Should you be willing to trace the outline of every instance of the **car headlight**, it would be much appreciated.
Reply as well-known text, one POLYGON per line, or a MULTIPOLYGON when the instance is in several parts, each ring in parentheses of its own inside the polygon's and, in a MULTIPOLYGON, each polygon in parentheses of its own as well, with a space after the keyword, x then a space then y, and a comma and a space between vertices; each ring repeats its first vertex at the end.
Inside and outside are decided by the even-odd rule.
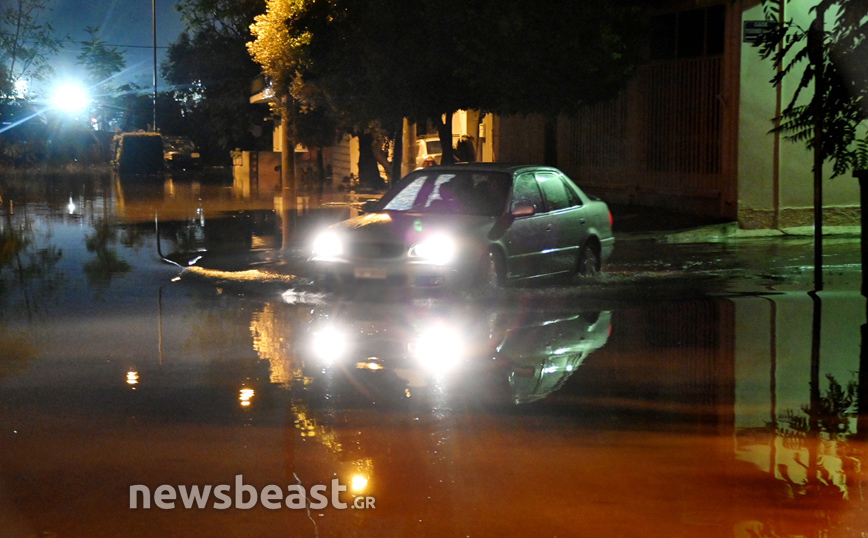
POLYGON ((313 332, 310 342, 310 349, 313 354, 321 363, 329 365, 339 361, 343 358, 347 350, 347 334, 333 326, 325 326, 313 332))
POLYGON ((450 262, 454 259, 456 251, 456 245, 453 239, 444 235, 437 235, 428 238, 412 246, 409 253, 411 257, 419 258, 439 265, 445 264, 450 262))
POLYGON ((422 331, 417 340, 411 346, 410 351, 424 369, 437 374, 444 374, 454 369, 463 357, 464 351, 464 342, 459 332, 452 327, 441 324, 436 324, 422 331))
POLYGON ((312 246, 313 248, 313 255, 319 257, 335 257, 340 256, 343 252, 343 247, 341 239, 335 231, 328 231, 320 233, 315 239, 312 246))

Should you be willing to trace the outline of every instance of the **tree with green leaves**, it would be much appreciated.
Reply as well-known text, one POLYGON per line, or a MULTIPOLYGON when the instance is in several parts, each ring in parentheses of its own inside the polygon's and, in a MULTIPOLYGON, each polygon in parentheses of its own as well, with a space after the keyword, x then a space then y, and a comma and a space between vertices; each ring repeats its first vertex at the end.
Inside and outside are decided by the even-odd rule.
POLYGON ((550 117, 612 95, 627 81, 639 59, 643 16, 634 3, 596 0, 548 5, 547 9, 519 0, 464 2, 457 0, 418 0, 410 3, 397 0, 269 0, 273 46, 259 39, 250 47, 254 55, 273 57, 273 63, 258 60, 277 83, 276 90, 285 91, 301 102, 328 109, 336 124, 350 133, 364 133, 378 126, 395 135, 403 119, 436 125, 444 149, 443 162, 452 160, 451 113, 462 108, 509 114, 544 113, 550 117))
POLYGON ((81 51, 77 57, 77 64, 82 65, 88 74, 88 83, 95 87, 105 87, 111 77, 124 69, 126 65, 125 52, 113 47, 108 46, 105 41, 98 37, 100 27, 86 27, 85 32, 90 36, 90 40, 80 42, 81 51))
POLYGON ((546 165, 557 165, 556 122, 559 115, 573 112, 589 104, 609 99, 618 94, 643 60, 648 31, 644 2, 600 0, 556 3, 541 10, 539 5, 521 0, 504 0, 497 2, 468 3, 466 18, 472 22, 472 31, 461 34, 457 74, 469 80, 479 108, 499 114, 541 114, 545 117, 544 144, 546 165))
POLYGON ((778 87, 789 77, 797 77, 798 81, 794 93, 776 121, 778 130, 788 139, 804 143, 813 152, 814 214, 814 258, 816 291, 822 289, 822 256, 823 164, 831 160, 834 178, 851 170, 868 169, 868 142, 865 121, 868 116, 868 44, 865 37, 868 26, 868 0, 818 0, 810 10, 812 17, 810 25, 800 25, 791 19, 781 20, 784 6, 791 0, 764 0, 763 6, 767 19, 775 24, 762 35, 758 43, 762 58, 771 60, 777 71, 771 82, 778 87))
POLYGON ((282 120, 289 130, 288 138, 313 148, 319 148, 317 161, 320 190, 323 186, 324 174, 321 149, 332 145, 337 141, 338 125, 339 121, 316 84, 303 84, 299 73, 305 60, 304 47, 308 44, 309 32, 303 31, 292 33, 287 23, 303 9, 305 0, 282 0, 267 2, 265 13, 256 17, 256 21, 251 27, 251 33, 255 39, 247 44, 250 55, 260 66, 267 76, 274 95, 271 105, 272 112, 282 120))
POLYGON ((54 29, 44 19, 52 0, 7 0, 0 7, 0 75, 4 79, 0 83, 0 91, 7 97, 12 96, 18 82, 27 82, 31 80, 43 80, 52 72, 50 57, 59 50, 61 41, 55 35, 54 29))
POLYGON ((782 111, 779 130, 790 140, 805 143, 809 149, 818 149, 822 162, 832 161, 834 176, 842 175, 850 170, 868 167, 868 143, 860 127, 868 115, 868 42, 864 38, 868 29, 868 0, 821 0, 810 10, 814 17, 810 25, 800 25, 791 19, 780 22, 780 14, 783 0, 764 0, 764 9, 767 19, 777 24, 762 36, 758 43, 762 58, 770 60, 778 70, 771 83, 781 85, 785 79, 796 77, 798 81, 794 93, 782 111), (816 132, 817 120, 822 120, 822 132, 816 132), (820 80, 820 91, 810 94, 820 80))
POLYGON ((86 27, 85 32, 90 36, 90 40, 80 42, 81 49, 76 63, 84 67, 86 73, 91 95, 94 99, 94 114, 97 119, 99 130, 108 130, 110 122, 121 115, 121 109, 117 87, 111 83, 113 76, 122 71, 126 67, 125 52, 113 47, 108 46, 105 41, 98 37, 99 27, 86 27))
POLYGON ((186 24, 186 29, 169 48, 167 59, 162 65, 162 74, 173 86, 171 91, 176 102, 182 104, 185 121, 172 129, 183 128, 186 132, 168 133, 191 136, 206 158, 214 162, 228 162, 231 150, 240 147, 247 149, 263 149, 272 147, 270 137, 262 136, 266 116, 260 106, 249 104, 251 83, 261 73, 260 66, 253 61, 247 51, 246 44, 250 37, 249 27, 254 21, 254 16, 265 11, 265 0, 181 0, 176 6, 186 24))

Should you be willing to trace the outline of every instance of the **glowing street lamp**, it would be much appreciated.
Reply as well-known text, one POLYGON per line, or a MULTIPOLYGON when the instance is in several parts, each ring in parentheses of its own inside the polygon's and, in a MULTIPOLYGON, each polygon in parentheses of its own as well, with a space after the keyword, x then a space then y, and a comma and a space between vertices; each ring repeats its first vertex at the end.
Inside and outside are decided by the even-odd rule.
POLYGON ((76 113, 83 112, 90 103, 91 100, 86 89, 79 84, 71 82, 62 84, 56 88, 51 100, 51 104, 55 108, 68 113, 76 113))

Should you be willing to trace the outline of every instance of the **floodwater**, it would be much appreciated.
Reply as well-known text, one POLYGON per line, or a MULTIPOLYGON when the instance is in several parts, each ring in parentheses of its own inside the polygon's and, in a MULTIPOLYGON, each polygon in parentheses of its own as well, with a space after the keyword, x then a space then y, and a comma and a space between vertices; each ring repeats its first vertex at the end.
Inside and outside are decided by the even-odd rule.
MULTIPOLYGON (((827 239, 826 290, 811 294, 810 241, 786 239, 699 245, 668 245, 620 240, 606 277, 600 282, 509 290, 495 301, 369 296, 347 300, 328 296, 303 277, 293 256, 280 255, 281 215, 272 196, 251 197, 228 178, 164 178, 145 185, 106 176, 0 178, 0 537, 320 537, 457 536, 864 537, 868 531, 868 423, 859 413, 861 332, 867 308, 859 290, 859 241, 827 239)), ((341 214, 338 204, 327 212, 309 211, 298 223, 341 214)))

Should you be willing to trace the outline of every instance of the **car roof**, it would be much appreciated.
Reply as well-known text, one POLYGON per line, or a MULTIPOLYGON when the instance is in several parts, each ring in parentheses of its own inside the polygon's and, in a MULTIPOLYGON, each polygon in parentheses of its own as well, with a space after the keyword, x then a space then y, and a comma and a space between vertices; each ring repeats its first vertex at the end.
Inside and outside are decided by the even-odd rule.
POLYGON ((433 168, 438 171, 467 171, 465 170, 496 172, 513 173, 524 170, 545 170, 560 171, 556 168, 542 165, 528 164, 502 163, 489 163, 476 162, 472 163, 461 163, 449 165, 439 165, 433 168))

